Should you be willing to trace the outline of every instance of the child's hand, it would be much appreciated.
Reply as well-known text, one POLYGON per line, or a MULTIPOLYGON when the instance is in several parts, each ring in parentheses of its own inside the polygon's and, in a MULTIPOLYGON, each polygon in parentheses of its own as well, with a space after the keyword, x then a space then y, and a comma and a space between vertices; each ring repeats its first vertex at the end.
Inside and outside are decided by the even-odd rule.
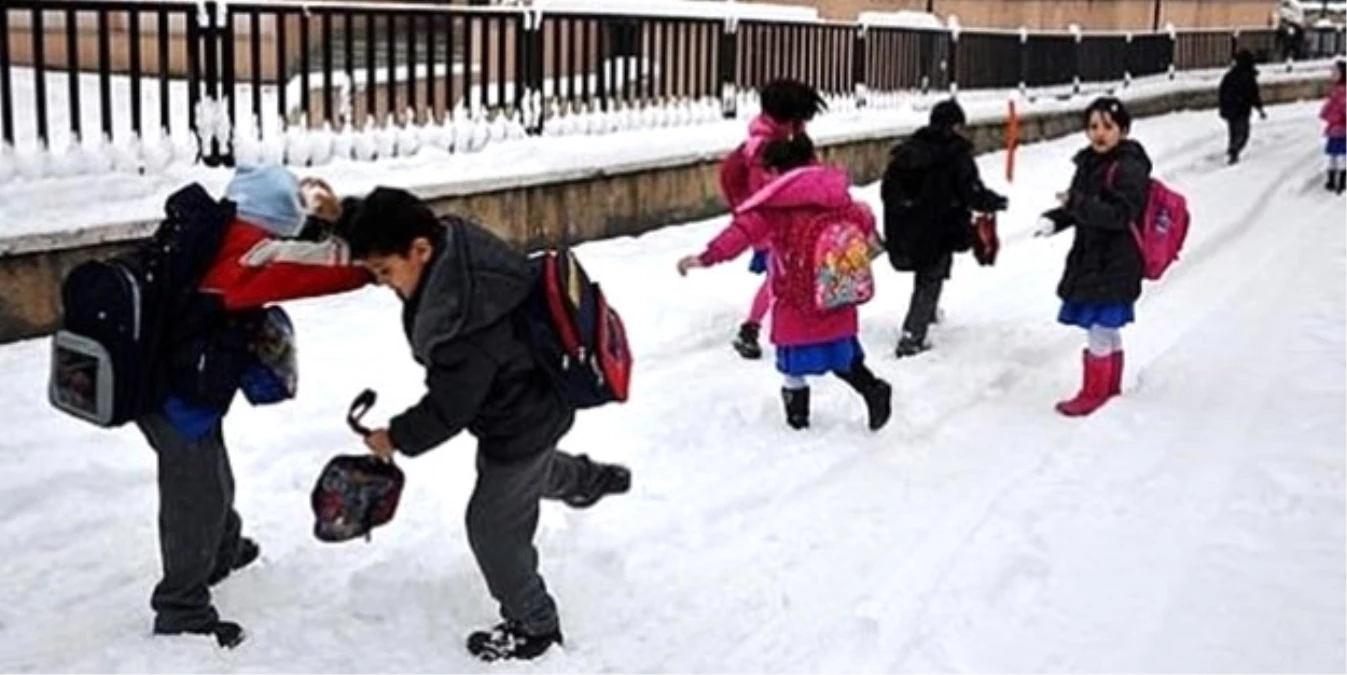
POLYGON ((365 439, 365 444, 375 456, 386 461, 390 461, 395 453, 395 449, 392 443, 388 430, 385 428, 381 428, 370 433, 365 439))
POLYGON ((1069 203, 1070 197, 1069 192, 1060 192, 1056 194, 1056 198, 1059 204, 1065 206, 1069 203))
POLYGON ((336 222, 340 216, 341 210, 341 204, 330 185, 321 179, 311 177, 300 180, 301 192, 305 208, 316 217, 327 222, 336 222))
POLYGON ((680 259, 677 265, 678 272, 682 276, 686 276, 689 270, 695 268, 700 268, 705 267, 699 256, 691 255, 680 259))

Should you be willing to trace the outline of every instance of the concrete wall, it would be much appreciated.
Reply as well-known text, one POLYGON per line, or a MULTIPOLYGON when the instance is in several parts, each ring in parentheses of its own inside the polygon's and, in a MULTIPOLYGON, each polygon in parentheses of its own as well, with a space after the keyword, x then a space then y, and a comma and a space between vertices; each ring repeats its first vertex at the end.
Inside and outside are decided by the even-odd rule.
MULTIPOLYGON (((528 248, 642 233, 673 223, 715 216, 723 212, 716 181, 717 158, 704 157, 672 161, 662 166, 629 171, 593 172, 575 178, 542 184, 484 190, 475 194, 446 196, 430 200, 438 212, 467 213, 497 228, 500 234, 528 248)), ((4 242, 0 242, 0 301, 0 343, 49 333, 59 319, 59 284, 65 273, 79 262, 125 250, 130 244, 94 240, 72 246, 56 234, 41 246, 19 253, 4 253, 4 242)), ((895 136, 877 134, 824 145, 826 159, 847 166, 855 182, 866 183, 880 179, 895 136)), ((1154 115, 1176 110, 1215 107, 1215 89, 1184 91, 1133 100, 1129 105, 1137 116, 1154 115)), ((1025 143, 1080 133, 1077 111, 1028 116, 1021 120, 1021 137, 1025 143)), ((1325 82, 1321 79, 1263 84, 1263 97, 1269 103, 1319 98, 1324 94, 1325 82)), ((973 126, 971 133, 979 152, 1003 147, 1003 124, 999 121, 973 126)))

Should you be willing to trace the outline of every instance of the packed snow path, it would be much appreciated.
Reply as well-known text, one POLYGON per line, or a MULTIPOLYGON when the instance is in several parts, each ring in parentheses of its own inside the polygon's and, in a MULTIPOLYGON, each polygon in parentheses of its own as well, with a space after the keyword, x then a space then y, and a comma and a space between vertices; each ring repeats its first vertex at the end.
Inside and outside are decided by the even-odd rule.
MULTIPOLYGON (((947 319, 932 332, 936 350, 899 363, 891 355, 912 279, 882 270, 878 298, 863 310, 862 333, 873 369, 895 384, 895 417, 879 435, 865 432, 861 403, 836 380, 815 382, 814 429, 800 434, 785 428, 771 361, 740 361, 727 345, 758 281, 739 262, 680 280, 673 263, 703 245, 723 219, 583 247, 579 254, 625 317, 639 360, 631 403, 583 414, 565 448, 632 465, 635 490, 582 513, 547 504, 538 539, 545 576, 561 607, 567 645, 534 664, 494 666, 502 672, 713 671, 1343 671, 1344 658, 1344 445, 1347 240, 1342 199, 1323 192, 1316 105, 1278 106, 1255 130, 1244 164, 1223 165, 1224 130, 1212 112, 1139 120, 1133 133, 1148 147, 1162 177, 1189 195, 1195 223, 1183 260, 1161 284, 1147 284, 1136 324, 1123 331, 1128 363, 1123 396, 1087 420, 1061 419, 1051 404, 1077 387, 1082 333, 1055 324, 1055 287, 1071 236, 1031 239, 1035 217, 1067 182, 1080 137, 1023 148, 995 268, 960 258, 943 302, 947 319)), ((133 428, 105 434, 49 410, 44 397, 48 342, 41 340, 0 348, 0 452, 7 480, 0 490, 0 671, 485 671, 462 648, 464 634, 495 619, 463 533, 463 509, 474 479, 472 442, 465 438, 404 465, 409 481, 397 519, 366 544, 322 545, 312 538, 308 490, 329 456, 360 449, 341 422, 345 405, 365 385, 384 394, 371 416, 380 421, 421 394, 421 374, 408 355, 392 293, 372 290, 292 306, 302 358, 301 398, 286 407, 254 409, 239 401, 226 426, 245 530, 263 544, 263 560, 217 588, 221 613, 246 625, 251 639, 233 653, 198 638, 151 639, 148 594, 158 575, 153 456, 133 428)), ((991 186, 1004 189, 1001 155, 980 161, 991 186)))

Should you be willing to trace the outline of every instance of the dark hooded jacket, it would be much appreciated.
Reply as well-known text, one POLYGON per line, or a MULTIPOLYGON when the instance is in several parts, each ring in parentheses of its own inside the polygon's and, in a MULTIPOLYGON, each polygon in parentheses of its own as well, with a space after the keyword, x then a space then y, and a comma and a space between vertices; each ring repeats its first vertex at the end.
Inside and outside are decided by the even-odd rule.
POLYGON ((945 254, 968 250, 972 244, 971 211, 991 212, 1005 208, 1005 199, 985 187, 980 179, 971 142, 949 129, 927 126, 915 132, 912 137, 894 147, 881 184, 881 195, 884 207, 884 237, 891 262, 897 270, 912 271, 932 266, 945 254))
POLYGON ((1254 109, 1263 110, 1263 105, 1257 80, 1258 72, 1251 56, 1247 54, 1240 54, 1236 63, 1223 77, 1219 89, 1219 112, 1223 120, 1248 120, 1254 109))
POLYGON ((1067 205, 1053 217, 1059 228, 1075 226, 1075 237, 1058 290, 1061 299, 1068 302, 1085 303, 1132 303, 1140 296, 1143 265, 1139 247, 1132 231, 1132 226, 1141 222, 1149 195, 1151 163, 1142 145, 1126 138, 1108 153, 1100 154, 1087 147, 1075 156, 1076 171, 1072 181, 1067 205))
POLYGON ((574 412, 535 363, 531 349, 516 329, 515 313, 533 290, 535 277, 526 257, 479 225, 448 217, 444 234, 435 243, 433 257, 413 295, 404 304, 403 323, 415 360, 426 368, 427 393, 421 401, 390 421, 390 434, 395 448, 412 456, 440 445, 465 428, 478 438, 481 454, 492 459, 505 461, 526 457, 553 447, 574 421, 574 412))

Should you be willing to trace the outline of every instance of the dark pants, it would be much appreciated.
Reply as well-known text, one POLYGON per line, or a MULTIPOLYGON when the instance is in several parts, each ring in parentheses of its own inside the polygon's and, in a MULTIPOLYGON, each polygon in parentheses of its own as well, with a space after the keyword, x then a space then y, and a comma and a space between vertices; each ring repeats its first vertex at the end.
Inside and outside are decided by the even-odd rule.
POLYGON ((478 478, 467 508, 466 521, 469 542, 491 594, 500 604, 503 619, 520 623, 525 632, 536 635, 550 633, 558 628, 557 608, 537 570, 538 558, 533 539, 538 524, 540 499, 560 499, 579 491, 596 475, 597 466, 586 458, 578 458, 553 449, 518 461, 502 462, 488 458, 479 451, 477 461, 478 478))
POLYGON ((903 326, 904 332, 920 342, 925 340, 929 325, 935 321, 940 296, 944 281, 949 277, 952 264, 952 254, 947 253, 935 262, 916 271, 910 305, 903 326))
POLYGON ((233 562, 240 538, 241 520, 233 508, 234 482, 220 423, 198 439, 187 439, 162 415, 152 414, 138 421, 138 425, 158 456, 159 532, 163 577, 152 592, 151 605, 156 613, 155 632, 172 633, 203 628, 217 621, 219 616, 211 603, 208 581, 218 564, 223 566, 233 562))
POLYGON ((1250 135, 1250 119, 1248 118, 1227 120, 1229 141, 1228 146, 1228 155, 1232 160, 1236 160, 1247 145, 1250 135))

